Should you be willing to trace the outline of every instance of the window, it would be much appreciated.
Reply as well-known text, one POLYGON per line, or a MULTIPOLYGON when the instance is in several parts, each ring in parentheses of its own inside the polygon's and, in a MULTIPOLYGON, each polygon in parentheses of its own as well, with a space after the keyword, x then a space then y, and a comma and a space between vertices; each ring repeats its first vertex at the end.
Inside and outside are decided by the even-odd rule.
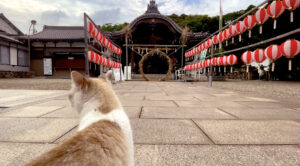
POLYGON ((22 50, 18 50, 18 65, 21 66, 29 66, 29 58, 27 52, 26 52, 22 50))
POLYGON ((10 51, 8 46, 0 46, 0 63, 3 64, 10 64, 10 56, 9 58, 10 54, 9 53, 10 51))

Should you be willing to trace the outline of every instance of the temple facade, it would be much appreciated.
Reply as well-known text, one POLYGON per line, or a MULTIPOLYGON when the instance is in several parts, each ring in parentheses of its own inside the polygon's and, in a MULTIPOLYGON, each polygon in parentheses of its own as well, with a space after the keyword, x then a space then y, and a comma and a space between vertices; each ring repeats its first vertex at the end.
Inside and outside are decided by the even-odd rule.
MULTIPOLYGON (((108 32, 104 32, 105 35, 121 47, 122 49, 121 61, 123 66, 127 65, 131 66, 132 73, 140 73, 140 67, 139 63, 143 57, 152 51, 161 52, 168 56, 172 64, 172 72, 184 65, 184 51, 209 35, 208 33, 198 32, 186 32, 172 20, 166 16, 161 14, 155 1, 156 0, 151 0, 144 14, 133 20, 127 27, 120 31, 108 32)), ((49 26, 45 25, 42 31, 32 35, 30 35, 30 48, 31 52, 30 61, 30 70, 34 72, 36 76, 42 76, 69 77, 70 71, 75 70, 84 71, 85 67, 84 58, 84 28, 81 26, 49 26)), ((155 54, 143 61, 144 64, 142 69, 144 73, 163 74, 169 70, 170 62, 158 55, 155 54)), ((19 39, 22 43, 28 44, 28 36, 20 36, 19 39)))

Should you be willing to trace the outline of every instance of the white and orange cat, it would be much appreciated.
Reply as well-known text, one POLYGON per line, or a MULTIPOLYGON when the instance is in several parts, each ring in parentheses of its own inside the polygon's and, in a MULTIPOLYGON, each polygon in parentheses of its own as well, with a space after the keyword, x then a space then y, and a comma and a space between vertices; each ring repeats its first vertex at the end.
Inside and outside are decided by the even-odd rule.
POLYGON ((78 132, 72 137, 64 141, 54 148, 28 163, 26 166, 56 166, 58 165, 65 166, 134 166, 134 156, 132 132, 129 120, 111 86, 110 82, 112 78, 112 72, 110 71, 104 76, 97 78, 86 78, 78 72, 73 71, 71 74, 72 80, 72 87, 69 97, 72 107, 81 115, 80 123, 78 127, 78 132))

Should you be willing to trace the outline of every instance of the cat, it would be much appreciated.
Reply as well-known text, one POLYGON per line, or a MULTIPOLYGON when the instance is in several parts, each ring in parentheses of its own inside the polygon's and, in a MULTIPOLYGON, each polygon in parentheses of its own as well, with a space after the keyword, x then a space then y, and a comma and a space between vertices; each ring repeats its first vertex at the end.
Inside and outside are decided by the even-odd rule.
POLYGON ((108 71, 105 75, 98 78, 87 78, 75 71, 71 72, 72 87, 70 91, 69 98, 72 108, 78 112, 81 117, 77 132, 75 135, 59 144, 54 148, 28 163, 24 166, 55 166, 59 165, 66 166, 118 166, 134 166, 134 156, 132 132, 129 120, 121 105, 119 100, 113 90, 110 82, 113 75, 112 71, 108 71))

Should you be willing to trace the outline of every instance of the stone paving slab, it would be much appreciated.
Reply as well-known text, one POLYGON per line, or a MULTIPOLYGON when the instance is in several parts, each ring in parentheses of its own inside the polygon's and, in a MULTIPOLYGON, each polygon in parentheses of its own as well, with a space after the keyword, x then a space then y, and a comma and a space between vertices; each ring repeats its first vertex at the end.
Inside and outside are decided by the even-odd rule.
POLYGON ((219 108, 222 110, 229 113, 234 115, 240 118, 241 119, 263 119, 268 120, 272 119, 277 120, 285 120, 300 119, 300 112, 292 109, 284 108, 276 108, 278 109, 270 108, 257 109, 249 108, 242 108, 244 109, 236 108, 219 108))
POLYGON ((229 101, 235 101, 233 102, 240 101, 255 101, 255 100, 247 98, 243 96, 238 95, 226 96, 227 95, 223 96, 207 96, 195 95, 195 99, 196 98, 200 101, 211 102, 216 101, 220 102, 229 101))
POLYGON ((211 144, 211 142, 195 124, 190 120, 177 120, 157 119, 131 119, 132 126, 134 138, 134 142, 140 144, 211 144))
POLYGON ((177 119, 226 119, 235 119, 234 117, 224 112, 219 110, 216 108, 203 108, 197 107, 193 108, 189 107, 185 108, 181 107, 166 107, 162 108, 156 107, 144 107, 141 116, 141 118, 158 118, 177 119))
POLYGON ((246 98, 257 101, 271 102, 279 102, 277 100, 264 98, 256 97, 246 97, 246 98))
POLYGON ((247 108, 248 106, 243 105, 236 102, 228 101, 196 101, 175 101, 179 107, 197 107, 214 108, 219 107, 224 108, 222 107, 233 108, 247 108))
POLYGON ((22 165, 29 161, 33 158, 36 157, 52 148, 56 145, 54 144, 42 144, 24 143, 0 143, 0 165, 3 166, 13 166, 22 165))
POLYGON ((270 102, 256 101, 248 102, 250 101, 244 102, 239 101, 238 103, 249 107, 255 109, 270 108, 281 108, 285 107, 281 104, 277 102, 270 102))
POLYGON ((55 111, 50 113, 43 116, 41 117, 45 117, 60 118, 72 118, 79 119, 79 114, 69 106, 67 107, 65 107, 61 109, 59 109, 55 111))
POLYGON ((19 142, 46 142, 48 143, 53 142, 60 137, 70 130, 78 124, 78 120, 72 119, 65 119, 43 118, 0 118, 0 130, 1 132, 0 137, 0 141, 19 142))
POLYGON ((217 144, 300 144, 300 124, 294 121, 274 120, 262 121, 240 120, 194 120, 206 134, 217 144))
POLYGON ((129 106, 146 106, 161 107, 177 107, 177 105, 172 101, 139 101, 139 102, 132 100, 128 100, 126 101, 122 101, 122 105, 126 107, 129 106))
POLYGON ((141 111, 142 108, 140 107, 123 107, 126 113, 129 118, 139 118, 141 111))
POLYGON ((46 114, 50 112, 52 112, 61 108, 63 108, 63 106, 28 106, 23 108, 14 110, 0 114, 1 117, 39 117, 46 114))
POLYGON ((37 104, 35 105, 42 106, 70 106, 70 101, 69 103, 68 99, 63 99, 65 100, 51 100, 37 104))
POLYGON ((238 165, 257 166, 295 166, 299 165, 300 161, 300 148, 292 145, 286 146, 274 145, 276 146, 248 146, 236 145, 238 146, 224 145, 221 146, 217 145, 136 145, 135 152, 135 166, 165 166, 169 165, 196 166, 234 166, 238 165))
POLYGON ((161 101, 166 100, 184 100, 182 101, 186 100, 190 101, 191 100, 198 100, 192 96, 188 95, 189 96, 181 95, 179 96, 146 96, 145 100, 163 100, 161 101))

